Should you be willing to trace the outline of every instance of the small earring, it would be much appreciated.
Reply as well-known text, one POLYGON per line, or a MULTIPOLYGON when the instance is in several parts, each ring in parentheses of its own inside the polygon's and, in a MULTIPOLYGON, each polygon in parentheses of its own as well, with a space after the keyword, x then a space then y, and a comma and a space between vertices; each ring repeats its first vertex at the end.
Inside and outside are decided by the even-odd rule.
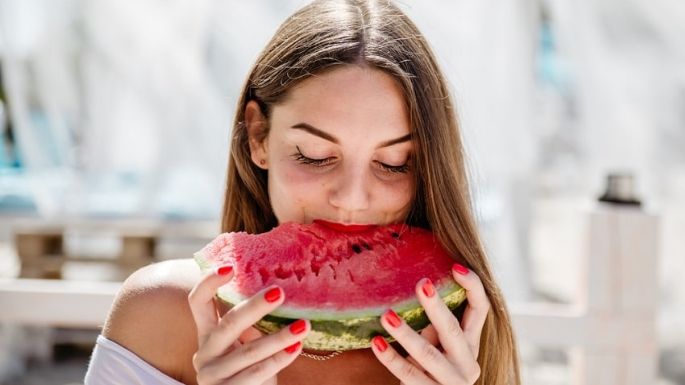
POLYGON ((261 164, 259 165, 265 165, 266 163, 267 162, 263 159, 261 159, 259 163, 261 164))

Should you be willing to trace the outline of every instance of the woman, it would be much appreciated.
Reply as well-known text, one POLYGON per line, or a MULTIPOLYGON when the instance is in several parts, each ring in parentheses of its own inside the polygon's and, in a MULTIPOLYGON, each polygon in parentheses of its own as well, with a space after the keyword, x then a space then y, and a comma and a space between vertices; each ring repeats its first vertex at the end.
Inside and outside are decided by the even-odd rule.
POLYGON ((347 224, 385 224, 402 222, 432 230, 455 259, 454 279, 466 289, 468 303, 460 323, 434 295, 430 282, 419 281, 415 292, 433 324, 419 334, 388 312, 382 318, 382 324, 398 343, 390 347, 381 337, 374 340, 373 348, 342 352, 304 352, 300 342, 311 329, 308 320, 299 321, 275 334, 264 336, 250 326, 283 303, 285 294, 278 287, 266 290, 232 309, 216 307, 214 292, 233 277, 230 265, 202 277, 192 260, 163 262, 140 269, 126 281, 112 309, 93 357, 85 383, 113 383, 111 375, 123 382, 154 384, 342 384, 520 384, 515 342, 505 304, 488 265, 471 212, 463 154, 454 107, 431 50, 413 23, 396 7, 387 1, 345 0, 315 1, 286 20, 257 60, 245 84, 236 113, 221 231, 265 232, 283 221, 309 222, 320 219, 347 224), (408 354, 397 353, 400 347, 408 354))

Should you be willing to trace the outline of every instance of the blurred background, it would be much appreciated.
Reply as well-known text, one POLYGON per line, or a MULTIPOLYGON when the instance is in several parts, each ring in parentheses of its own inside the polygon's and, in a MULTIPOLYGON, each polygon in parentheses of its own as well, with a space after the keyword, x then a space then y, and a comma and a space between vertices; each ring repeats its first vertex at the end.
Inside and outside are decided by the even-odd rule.
MULTIPOLYGON (((105 0, 0 0, 0 279, 0 384, 81 384, 92 346, 107 309, 108 301, 127 274, 145 264, 169 258, 186 258, 217 234, 233 112, 241 86, 254 59, 284 19, 307 1, 285 0, 240 2, 227 0, 123 1, 105 0), (56 311, 36 306, 49 298, 56 311), (82 314, 64 311, 80 303, 82 314)), ((685 384, 685 224, 685 5, 679 0, 457 0, 405 1, 398 3, 428 38, 450 83, 456 101, 469 160, 474 203, 485 243, 505 295, 512 304, 535 302, 574 304, 584 289, 585 267, 588 263, 592 216, 609 174, 620 175, 641 205, 627 205, 656 219, 655 246, 640 263, 653 270, 654 318, 658 384, 685 384)), ((573 384, 571 348, 541 347, 522 338, 524 384, 573 384)), ((639 233, 625 239, 639 243, 639 233)))

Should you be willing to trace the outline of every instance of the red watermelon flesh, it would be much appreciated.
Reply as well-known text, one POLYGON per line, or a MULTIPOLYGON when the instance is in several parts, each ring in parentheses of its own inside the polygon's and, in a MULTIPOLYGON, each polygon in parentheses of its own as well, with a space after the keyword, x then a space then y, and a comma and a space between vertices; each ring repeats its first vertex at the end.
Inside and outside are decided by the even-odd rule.
POLYGON ((404 225, 375 226, 363 231, 349 233, 338 231, 319 222, 309 225, 289 223, 281 225, 266 233, 253 235, 242 232, 222 234, 201 251, 215 265, 229 263, 234 265, 235 275, 232 285, 241 296, 248 297, 269 285, 280 285, 286 293, 286 306, 307 308, 315 304, 317 309, 348 310, 388 305, 415 296, 414 289, 416 282, 425 277, 438 284, 445 279, 452 279, 449 272, 454 262, 439 244, 429 231, 404 225))

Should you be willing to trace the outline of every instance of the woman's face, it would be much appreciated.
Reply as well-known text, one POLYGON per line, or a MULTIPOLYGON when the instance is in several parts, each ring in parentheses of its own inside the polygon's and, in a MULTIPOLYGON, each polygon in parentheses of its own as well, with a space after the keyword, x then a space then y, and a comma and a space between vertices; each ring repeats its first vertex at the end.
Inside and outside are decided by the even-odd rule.
POLYGON ((285 101, 273 106, 269 134, 261 143, 256 139, 263 126, 259 122, 263 118, 255 102, 250 102, 246 109, 246 115, 252 159, 257 166, 268 170, 268 189, 273 210, 279 223, 290 221, 309 223, 316 219, 348 224, 386 224, 404 221, 410 210, 414 187, 411 165, 412 144, 408 114, 401 89, 391 76, 379 70, 349 65, 307 79, 291 90, 285 101))

